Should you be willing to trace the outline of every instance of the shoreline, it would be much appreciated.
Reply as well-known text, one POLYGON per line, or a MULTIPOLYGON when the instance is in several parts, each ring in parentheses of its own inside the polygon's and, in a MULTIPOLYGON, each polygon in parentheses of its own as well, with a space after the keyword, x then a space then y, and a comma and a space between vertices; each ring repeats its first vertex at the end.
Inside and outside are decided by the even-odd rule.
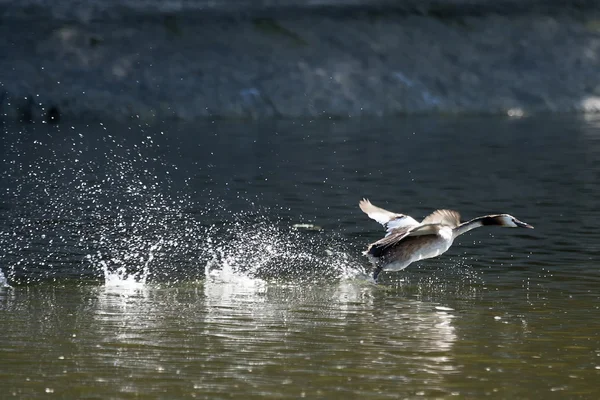
POLYGON ((4 17, 0 26, 0 35, 5 38, 0 47, 0 108, 0 119, 23 121, 56 121, 85 116, 121 120, 133 117, 143 121, 215 119, 324 118, 374 117, 422 114, 486 114, 518 116, 541 113, 595 113, 600 111, 600 11, 571 9, 562 13, 471 14, 429 15, 380 11, 355 13, 282 15, 271 17, 210 17, 204 13, 141 15, 117 19, 82 21, 35 17, 28 20, 4 17))

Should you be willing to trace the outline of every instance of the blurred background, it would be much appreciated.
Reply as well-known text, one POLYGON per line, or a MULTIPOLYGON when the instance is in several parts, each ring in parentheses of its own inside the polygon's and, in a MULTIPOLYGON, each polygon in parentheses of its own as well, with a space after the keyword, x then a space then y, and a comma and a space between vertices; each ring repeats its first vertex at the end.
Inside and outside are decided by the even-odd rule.
POLYGON ((52 1, 42 0, 0 1, 0 114, 11 120, 53 120, 58 116, 92 116, 124 119, 134 116, 148 122, 166 119, 193 120, 199 118, 262 118, 335 117, 401 115, 419 113, 482 113, 519 115, 538 112, 596 112, 600 107, 597 49, 600 45, 600 5, 593 0, 259 0, 128 0, 52 1))

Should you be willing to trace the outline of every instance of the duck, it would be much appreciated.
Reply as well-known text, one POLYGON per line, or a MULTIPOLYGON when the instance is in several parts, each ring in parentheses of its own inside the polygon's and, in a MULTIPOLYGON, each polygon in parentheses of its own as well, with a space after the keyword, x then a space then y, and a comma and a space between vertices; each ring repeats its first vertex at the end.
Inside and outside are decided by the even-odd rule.
POLYGON ((442 255, 450 248, 457 237, 473 229, 484 226, 495 226, 533 229, 533 226, 521 221, 509 214, 493 214, 477 217, 466 222, 460 222, 460 215, 457 211, 444 209, 436 210, 419 222, 410 216, 389 211, 374 205, 367 199, 362 199, 359 203, 360 209, 370 218, 383 225, 386 230, 386 234, 382 239, 370 244, 363 254, 367 256, 374 268, 372 276, 376 283, 381 271, 399 271, 404 269, 414 262, 442 255))

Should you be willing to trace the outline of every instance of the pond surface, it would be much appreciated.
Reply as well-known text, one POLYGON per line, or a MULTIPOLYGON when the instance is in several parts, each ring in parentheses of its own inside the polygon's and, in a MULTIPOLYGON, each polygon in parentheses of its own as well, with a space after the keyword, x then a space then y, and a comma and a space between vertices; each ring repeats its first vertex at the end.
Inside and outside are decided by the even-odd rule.
POLYGON ((106 123, 6 126, 1 131, 0 210, 0 393, 2 398, 274 398, 518 398, 597 399, 600 395, 600 233, 600 119, 587 117, 547 116, 531 118, 405 118, 380 120, 243 122, 150 125, 106 123), (460 237, 446 255, 411 265, 406 271, 382 274, 379 286, 368 280, 369 265, 361 253, 368 243, 382 237, 383 229, 356 207, 363 196, 383 207, 421 219, 437 208, 457 209, 465 220, 482 214, 507 212, 535 226, 535 230, 484 227, 460 237))

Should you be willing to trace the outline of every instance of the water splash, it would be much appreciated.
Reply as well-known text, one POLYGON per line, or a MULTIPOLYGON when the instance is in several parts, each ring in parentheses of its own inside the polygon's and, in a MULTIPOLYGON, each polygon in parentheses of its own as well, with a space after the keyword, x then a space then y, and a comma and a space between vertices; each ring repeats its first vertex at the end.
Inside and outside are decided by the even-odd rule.
POLYGON ((74 129, 69 131, 31 132, 5 132, 9 150, 4 156, 7 168, 2 175, 6 184, 6 201, 0 205, 0 263, 4 266, 9 281, 28 283, 65 277, 102 279, 107 285, 159 282, 173 283, 184 280, 287 279, 304 281, 319 279, 342 279, 355 277, 363 269, 342 237, 326 231, 308 232, 291 229, 292 223, 271 218, 277 213, 257 207, 249 200, 245 212, 233 212, 219 205, 220 199, 198 194, 203 188, 174 189, 172 183, 178 167, 161 160, 160 146, 154 142, 153 136, 118 138, 104 131, 91 137, 74 129))
MULTIPOLYGON (((150 266, 154 258, 154 252, 160 250, 162 241, 150 247, 148 255, 143 255, 139 252, 135 250, 124 254, 124 257, 121 259, 113 257, 110 264, 106 261, 98 261, 104 276, 104 282, 105 286, 131 286, 135 287, 146 284, 151 271, 150 266), (129 261, 130 257, 141 263, 141 268, 130 271, 125 264, 129 261)), ((88 255, 87 258, 89 262, 95 257, 88 255)), ((103 258, 102 253, 97 254, 99 260, 103 258)))
POLYGON ((4 157, 5 168, 2 173, 3 200, 0 204, 0 262, 4 267, 9 280, 21 283, 32 283, 43 280, 61 278, 100 278, 113 283, 119 280, 134 279, 138 282, 147 282, 158 262, 174 262, 175 258, 185 259, 195 240, 198 223, 188 218, 182 211, 189 202, 186 197, 173 192, 170 188, 174 167, 154 156, 158 149, 151 135, 131 139, 117 138, 104 131, 90 135, 80 133, 56 130, 40 132, 8 129, 4 132, 6 145, 4 157))
POLYGON ((164 202, 158 211, 140 212, 143 218, 122 220, 117 223, 105 225, 94 241, 103 250, 86 256, 87 262, 100 268, 107 284, 131 281, 141 283, 153 282, 172 283, 202 279, 214 281, 258 284, 264 280, 281 279, 306 282, 322 279, 350 279, 364 273, 362 265, 346 250, 347 244, 340 236, 330 232, 304 232, 290 229, 288 223, 271 220, 266 216, 272 214, 266 209, 253 208, 249 203, 247 213, 235 213, 235 221, 205 224, 207 218, 225 221, 234 214, 223 208, 209 206, 194 215, 186 214, 178 204, 164 202), (130 232, 126 235, 119 234, 123 230, 130 232))
POLYGON ((132 281, 143 283, 150 281, 168 283, 201 279, 225 282, 250 283, 255 284, 268 279, 283 279, 299 281, 354 278, 363 272, 363 266, 344 249, 348 246, 341 237, 330 232, 304 232, 290 229, 288 223, 268 219, 269 210, 255 208, 249 203, 247 213, 233 213, 221 207, 206 206, 200 211, 186 200, 183 204, 196 210, 194 215, 185 212, 180 203, 161 198, 160 207, 133 208, 129 213, 141 215, 137 218, 117 218, 111 223, 101 226, 93 240, 102 250, 86 255, 87 262, 101 268, 106 284, 132 281), (206 224, 206 219, 226 221, 235 217, 235 221, 206 224))
POLYGON ((1 269, 0 270, 0 288, 10 287, 6 278, 3 273, 1 269))
POLYGON ((207 278, 232 279, 241 275, 251 278, 266 279, 292 279, 296 281, 310 281, 326 279, 351 279, 364 274, 364 266, 345 249, 347 246, 343 239, 337 235, 325 232, 305 232, 288 229, 288 225, 281 226, 265 219, 255 221, 239 221, 220 229, 213 227, 207 233, 203 245, 205 253, 209 258, 205 265, 205 274, 207 278))

